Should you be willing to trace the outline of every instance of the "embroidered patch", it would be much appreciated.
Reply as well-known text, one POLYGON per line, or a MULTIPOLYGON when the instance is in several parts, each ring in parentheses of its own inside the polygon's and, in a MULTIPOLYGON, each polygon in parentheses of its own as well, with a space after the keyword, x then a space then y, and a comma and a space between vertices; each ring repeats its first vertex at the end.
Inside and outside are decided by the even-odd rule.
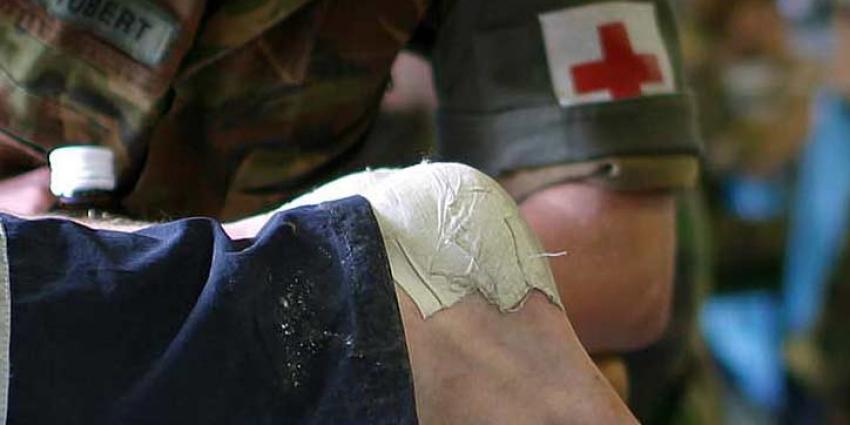
POLYGON ((649 3, 623 2, 606 2, 559 10, 543 14, 539 16, 554 91, 562 106, 613 101, 649 95, 671 93, 676 91, 674 74, 667 50, 659 30, 654 5, 649 3))
POLYGON ((66 21, 90 31, 135 59, 149 66, 154 66, 161 62, 168 52, 178 33, 178 24, 172 16, 156 4, 145 0, 41 0, 49 14, 59 19, 66 21))

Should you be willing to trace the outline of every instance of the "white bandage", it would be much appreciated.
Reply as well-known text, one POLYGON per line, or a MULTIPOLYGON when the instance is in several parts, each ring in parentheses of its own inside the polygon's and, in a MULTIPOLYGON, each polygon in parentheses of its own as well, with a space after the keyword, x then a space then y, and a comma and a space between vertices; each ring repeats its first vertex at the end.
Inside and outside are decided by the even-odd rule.
POLYGON ((453 305, 469 294, 477 291, 503 312, 519 310, 531 289, 539 289, 555 304, 563 309, 548 263, 536 238, 521 217, 515 203, 497 183, 479 171, 463 165, 443 163, 426 163, 404 169, 367 171, 343 177, 285 205, 283 209, 359 194, 369 199, 382 233, 394 280, 413 300, 426 318, 440 310, 453 305))

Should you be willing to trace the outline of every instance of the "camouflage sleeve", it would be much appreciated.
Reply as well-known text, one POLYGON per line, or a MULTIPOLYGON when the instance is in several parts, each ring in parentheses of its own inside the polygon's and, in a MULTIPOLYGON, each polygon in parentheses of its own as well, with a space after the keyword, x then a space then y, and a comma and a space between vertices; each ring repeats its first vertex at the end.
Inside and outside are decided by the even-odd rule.
POLYGON ((110 147, 116 155, 117 195, 125 211, 138 218, 154 219, 199 215, 236 219, 266 209, 316 184, 357 150, 376 117, 393 60, 423 16, 428 0, 367 0, 360 2, 309 0, 225 0, 213 2, 188 2, 180 0, 0 0, 0 178, 44 164, 48 152, 55 147, 72 144, 92 144, 110 147))
POLYGON ((0 2, 0 136, 0 178, 46 164, 47 152, 56 147, 71 144, 94 144, 110 147, 114 152, 122 186, 132 186, 129 177, 143 158, 145 141, 154 122, 167 102, 170 83, 192 38, 203 7, 186 4, 172 7, 164 2, 152 2, 148 0, 11 0, 0 2))
POLYGON ((496 4, 479 0, 458 0, 449 6, 440 6, 432 54, 440 101, 439 120, 440 139, 439 150, 443 158, 465 162, 510 182, 509 189, 518 196, 562 180, 587 178, 618 189, 633 189, 689 186, 695 181, 700 146, 693 122, 691 100, 684 88, 673 12, 665 0, 626 2, 567 0, 506 1, 496 4))

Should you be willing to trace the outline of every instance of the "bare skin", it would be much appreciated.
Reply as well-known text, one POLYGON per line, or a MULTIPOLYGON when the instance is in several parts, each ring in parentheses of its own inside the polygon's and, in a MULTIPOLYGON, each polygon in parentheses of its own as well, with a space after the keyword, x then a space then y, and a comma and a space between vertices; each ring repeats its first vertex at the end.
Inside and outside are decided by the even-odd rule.
POLYGON ((533 195, 519 206, 523 216, 540 239, 545 250, 551 252, 566 251, 566 255, 550 258, 550 264, 568 315, 581 341, 591 353, 621 352, 643 347, 660 337, 667 325, 672 293, 672 280, 675 243, 675 208, 672 195, 661 192, 616 192, 587 184, 573 183, 551 187, 533 195))
POLYGON ((585 352, 562 311, 549 302, 542 294, 534 291, 523 308, 516 313, 504 314, 485 302, 479 295, 471 295, 451 308, 440 312, 429 319, 423 320, 412 300, 398 290, 399 304, 403 319, 414 380, 417 406, 421 425, 456 425, 631 424, 637 422, 585 352))
POLYGON ((42 214, 49 210, 56 200, 49 191, 50 172, 46 166, 6 179, 0 179, 0 210, 22 215, 33 215, 42 214))

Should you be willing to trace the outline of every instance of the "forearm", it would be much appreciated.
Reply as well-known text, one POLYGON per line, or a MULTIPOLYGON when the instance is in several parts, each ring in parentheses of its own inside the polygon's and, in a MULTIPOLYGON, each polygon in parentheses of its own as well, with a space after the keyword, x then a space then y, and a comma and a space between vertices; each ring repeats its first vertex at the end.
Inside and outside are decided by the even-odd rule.
POLYGON ((550 264, 568 315, 582 342, 590 352, 624 351, 641 347, 657 339, 666 327, 669 316, 675 244, 675 208, 672 193, 659 191, 619 192, 584 183, 567 183, 539 191, 524 201, 519 208, 540 239, 546 251, 553 252, 565 251, 567 255, 551 257, 550 264))

